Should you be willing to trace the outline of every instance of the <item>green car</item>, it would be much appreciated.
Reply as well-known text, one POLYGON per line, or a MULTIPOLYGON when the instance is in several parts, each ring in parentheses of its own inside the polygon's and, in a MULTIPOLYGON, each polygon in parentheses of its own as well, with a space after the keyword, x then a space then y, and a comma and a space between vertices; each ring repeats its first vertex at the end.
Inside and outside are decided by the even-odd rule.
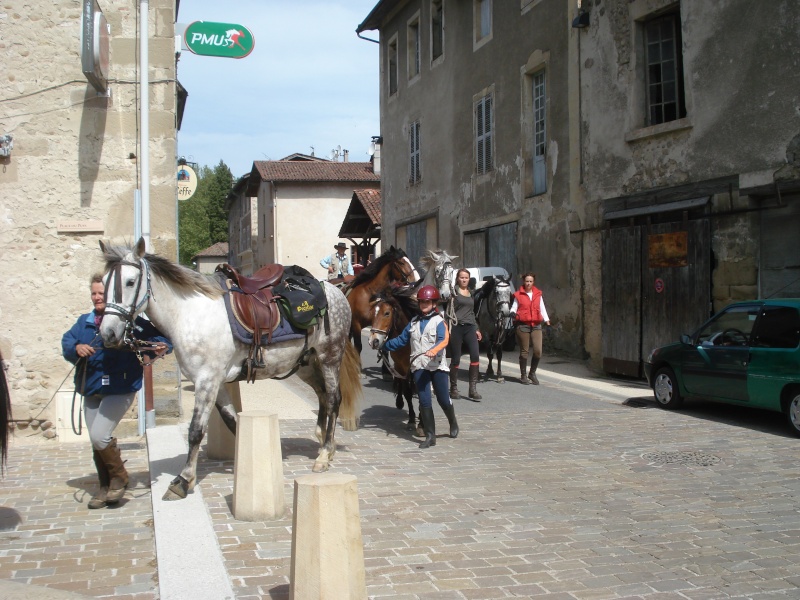
POLYGON ((685 398, 697 398, 776 411, 784 413, 794 434, 800 436, 800 299, 773 299, 733 303, 708 321, 691 336, 684 334, 679 342, 653 350, 645 362, 645 370, 648 382, 659 405, 667 409, 678 409, 685 398))

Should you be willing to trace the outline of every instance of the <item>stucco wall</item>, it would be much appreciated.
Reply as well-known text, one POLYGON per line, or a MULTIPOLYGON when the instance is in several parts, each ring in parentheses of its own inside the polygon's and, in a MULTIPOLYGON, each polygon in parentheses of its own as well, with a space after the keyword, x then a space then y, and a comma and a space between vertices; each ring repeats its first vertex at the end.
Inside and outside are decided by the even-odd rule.
POLYGON ((305 268, 320 279, 327 279, 327 272, 318 262, 335 251, 333 246, 340 241, 350 242, 339 238, 339 232, 352 199, 354 189, 379 189, 379 182, 355 182, 333 183, 318 182, 278 182, 274 191, 270 183, 262 181, 258 194, 258 223, 265 223, 265 236, 258 236, 259 266, 272 262, 288 265, 295 264, 305 268))
MULTIPOLYGON (((133 234, 133 197, 137 182, 137 158, 140 154, 137 127, 136 4, 114 0, 99 2, 111 27, 110 62, 111 95, 100 98, 82 74, 80 55, 81 2, 58 0, 31 6, 6 2, 0 9, 0 49, 4 56, 0 79, 0 134, 13 134, 14 148, 10 158, 0 160, 0 271, 5 291, 0 297, 0 347, 7 362, 15 418, 55 419, 55 393, 72 367, 61 358, 60 338, 81 313, 90 311, 89 277, 102 268, 97 240, 130 241, 133 234), (85 232, 87 222, 99 224, 85 232)), ((150 0, 150 130, 151 232, 153 249, 160 254, 175 258, 175 114, 174 1, 150 0)), ((155 374, 176 395, 176 363, 161 360, 155 374)), ((63 387, 71 386, 71 375, 63 387)))

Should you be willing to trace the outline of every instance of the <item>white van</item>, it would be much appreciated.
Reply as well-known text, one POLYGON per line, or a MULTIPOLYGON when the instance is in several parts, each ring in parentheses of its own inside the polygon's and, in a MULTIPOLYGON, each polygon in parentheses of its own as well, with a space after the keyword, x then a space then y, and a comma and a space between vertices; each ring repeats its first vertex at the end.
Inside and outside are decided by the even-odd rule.
MULTIPOLYGON (((470 272, 470 277, 475 279, 475 285, 476 289, 480 289, 483 285, 486 277, 501 276, 505 278, 509 276, 508 272, 503 267, 469 267, 465 269, 470 272)), ((453 278, 453 284, 455 287, 455 279, 458 269, 454 269, 453 278)), ((512 288, 515 289, 513 283, 512 281, 512 288)))

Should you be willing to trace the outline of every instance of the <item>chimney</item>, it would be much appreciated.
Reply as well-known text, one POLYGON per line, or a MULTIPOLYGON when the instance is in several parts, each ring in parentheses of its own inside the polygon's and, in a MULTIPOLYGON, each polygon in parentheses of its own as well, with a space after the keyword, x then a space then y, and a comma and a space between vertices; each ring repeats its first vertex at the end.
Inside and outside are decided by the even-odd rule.
POLYGON ((380 143, 375 143, 374 147, 374 151, 371 157, 372 162, 372 166, 373 172, 377 175, 381 175, 381 168, 380 151, 381 147, 380 143))
POLYGON ((343 151, 343 162, 349 162, 349 150, 345 149, 343 151))

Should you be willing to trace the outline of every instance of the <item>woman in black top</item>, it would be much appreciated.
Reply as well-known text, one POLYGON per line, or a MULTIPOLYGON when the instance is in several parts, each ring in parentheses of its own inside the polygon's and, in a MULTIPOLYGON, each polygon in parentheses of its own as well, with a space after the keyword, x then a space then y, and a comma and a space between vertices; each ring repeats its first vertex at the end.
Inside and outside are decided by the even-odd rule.
POLYGON ((450 333, 450 352, 451 356, 450 375, 450 398, 459 398, 459 393, 457 387, 458 373, 463 343, 467 344, 470 356, 469 371, 469 398, 474 401, 480 401, 482 397, 477 391, 477 385, 479 377, 479 342, 481 338, 481 334, 477 327, 475 315, 473 294, 469 288, 470 274, 466 269, 459 269, 456 278, 456 291, 454 298, 456 321, 450 333))

